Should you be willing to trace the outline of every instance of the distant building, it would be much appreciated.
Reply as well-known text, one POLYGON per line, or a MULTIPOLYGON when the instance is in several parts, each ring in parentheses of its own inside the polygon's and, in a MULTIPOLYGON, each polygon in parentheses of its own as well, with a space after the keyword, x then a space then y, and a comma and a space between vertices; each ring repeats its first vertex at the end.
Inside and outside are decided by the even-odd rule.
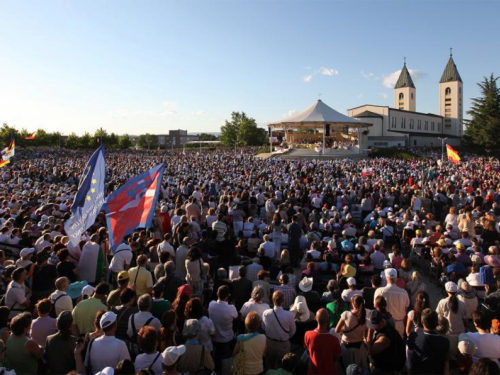
POLYGON ((441 78, 439 85, 440 99, 440 115, 435 114, 416 112, 416 88, 405 63, 394 89, 394 109, 387 106, 365 105, 348 109, 348 116, 374 125, 363 133, 367 136, 367 147, 420 146, 440 146, 442 141, 438 138, 447 138, 446 143, 453 144, 458 144, 463 134, 463 84, 451 54, 441 78))
POLYGON ((177 129, 179 130, 170 130, 168 135, 158 135, 158 141, 161 146, 166 148, 171 147, 180 147, 189 142, 198 140, 198 134, 188 134, 187 130, 183 130, 177 129))

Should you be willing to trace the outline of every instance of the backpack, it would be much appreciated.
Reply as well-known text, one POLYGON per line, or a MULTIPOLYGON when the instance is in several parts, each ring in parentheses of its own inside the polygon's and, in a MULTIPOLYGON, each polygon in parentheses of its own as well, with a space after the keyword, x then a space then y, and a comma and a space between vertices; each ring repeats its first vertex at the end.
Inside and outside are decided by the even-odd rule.
MULTIPOLYGON (((138 336, 138 331, 136 328, 134 320, 135 316, 135 314, 131 316, 132 335, 128 343, 129 350, 131 357, 135 358, 137 355, 141 353, 137 342, 138 336)), ((155 316, 151 317, 145 322, 143 326, 148 326, 150 322, 154 319, 156 319, 153 317, 155 316)))
POLYGON ((58 300, 63 297, 67 295, 64 294, 59 296, 53 301, 51 301, 51 309, 49 313, 49 316, 53 318, 57 318, 56 309, 55 311, 55 306, 58 300))

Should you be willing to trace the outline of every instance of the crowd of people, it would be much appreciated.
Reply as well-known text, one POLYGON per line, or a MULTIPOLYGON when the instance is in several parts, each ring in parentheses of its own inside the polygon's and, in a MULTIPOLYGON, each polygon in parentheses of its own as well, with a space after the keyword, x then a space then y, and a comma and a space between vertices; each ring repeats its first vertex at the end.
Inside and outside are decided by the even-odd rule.
POLYGON ((0 362, 6 373, 25 374, 338 374, 380 374, 406 372, 413 374, 499 374, 500 349, 500 254, 500 162, 496 159, 470 156, 463 164, 437 163, 435 159, 401 160, 381 159, 351 160, 321 160, 259 159, 250 154, 221 151, 176 153, 111 151, 106 153, 106 188, 108 195, 127 180, 162 162, 166 165, 152 228, 139 228, 111 250, 103 211, 83 235, 78 246, 72 246, 64 230, 81 174, 91 153, 82 151, 27 149, 18 151, 9 165, 0 170, 0 362))

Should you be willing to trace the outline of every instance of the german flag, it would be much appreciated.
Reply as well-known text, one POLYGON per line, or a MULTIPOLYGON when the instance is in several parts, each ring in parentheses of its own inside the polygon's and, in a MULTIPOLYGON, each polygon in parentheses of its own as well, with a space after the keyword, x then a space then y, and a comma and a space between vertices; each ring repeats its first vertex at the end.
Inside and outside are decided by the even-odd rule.
POLYGON ((461 160, 459 156, 457 151, 453 149, 450 145, 447 144, 447 152, 448 160, 453 163, 457 165, 460 161, 461 160))
POLYGON ((36 133, 37 133, 36 131, 34 132, 28 136, 24 138, 27 140, 32 140, 36 138, 36 133))
POLYGON ((10 163, 10 160, 1 160, 0 163, 0 168, 2 168, 6 165, 10 163))

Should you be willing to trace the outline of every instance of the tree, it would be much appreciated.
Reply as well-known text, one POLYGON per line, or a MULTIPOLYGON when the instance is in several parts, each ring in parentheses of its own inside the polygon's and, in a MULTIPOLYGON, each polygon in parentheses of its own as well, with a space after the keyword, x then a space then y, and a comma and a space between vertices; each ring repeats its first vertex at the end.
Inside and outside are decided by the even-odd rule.
POLYGON ((198 136, 199 141, 217 141, 217 136, 216 136, 212 134, 204 133, 200 133, 198 136))
POLYGON ((125 134, 118 137, 118 147, 121 149, 128 149, 132 147, 132 142, 128 134, 125 134))
POLYGON ((236 145, 247 146, 253 146, 263 144, 265 137, 265 130, 257 127, 255 119, 247 117, 247 115, 243 112, 232 112, 231 117, 231 121, 225 121, 225 125, 221 126, 221 133, 219 138, 223 145, 228 147, 232 147, 236 145))
POLYGON ((158 138, 157 136, 152 134, 146 133, 147 134, 140 135, 138 138, 138 146, 142 149, 148 149, 146 150, 156 149, 158 146, 158 138))
POLYGON ((471 107, 467 114, 472 118, 466 122, 466 129, 464 137, 465 141, 473 145, 484 147, 488 149, 497 148, 500 146, 500 138, 493 136, 500 133, 500 90, 497 85, 498 76, 495 78, 492 72, 489 78, 485 77, 481 83, 478 83, 482 96, 478 98, 473 98, 471 107))

